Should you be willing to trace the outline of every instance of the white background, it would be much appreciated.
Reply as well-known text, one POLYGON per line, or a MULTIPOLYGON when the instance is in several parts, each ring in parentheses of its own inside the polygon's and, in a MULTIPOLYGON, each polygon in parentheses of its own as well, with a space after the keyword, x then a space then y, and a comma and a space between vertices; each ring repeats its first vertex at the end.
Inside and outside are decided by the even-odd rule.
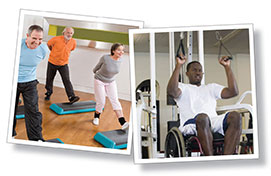
POLYGON ((1 82, 0 91, 0 105, 1 109, 0 126, 0 175, 90 175, 94 174, 105 175, 166 175, 218 175, 259 175, 271 173, 271 154, 270 107, 270 77, 271 23, 270 18, 271 14, 270 5, 265 1, 253 1, 249 0, 243 1, 229 0, 225 1, 205 0, 149 1, 143 0, 125 1, 103 0, 91 1, 75 0, 77 1, 49 0, 43 1, 33 0, 15 1, 9 0, 1 4, 0 17, 1 29, 1 40, 0 44, 1 56, 0 78, 1 82), (227 24, 250 23, 254 23, 256 80, 258 111, 258 119, 260 159, 254 160, 216 161, 200 162, 156 164, 138 165, 133 164, 133 155, 127 156, 100 153, 58 149, 9 144, 6 143, 7 129, 9 117, 10 103, 17 35, 17 31, 19 12, 19 8, 38 10, 87 15, 140 20, 145 21, 145 27, 170 27, 227 24))

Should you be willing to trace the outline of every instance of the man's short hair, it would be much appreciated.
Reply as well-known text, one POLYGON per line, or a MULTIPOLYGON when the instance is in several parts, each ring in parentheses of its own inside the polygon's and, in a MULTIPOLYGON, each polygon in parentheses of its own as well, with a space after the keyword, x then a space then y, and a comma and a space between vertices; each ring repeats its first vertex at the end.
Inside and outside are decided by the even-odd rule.
POLYGON ((193 64, 197 63, 201 65, 199 61, 191 61, 193 62, 189 62, 186 67, 186 71, 188 72, 192 64, 193 64))
POLYGON ((30 37, 31 33, 35 30, 38 32, 43 32, 43 28, 38 25, 31 25, 28 29, 28 33, 30 37))
POLYGON ((66 26, 63 31, 62 34, 64 34, 64 32, 68 29, 72 29, 74 33, 74 29, 72 27, 68 26, 66 26))

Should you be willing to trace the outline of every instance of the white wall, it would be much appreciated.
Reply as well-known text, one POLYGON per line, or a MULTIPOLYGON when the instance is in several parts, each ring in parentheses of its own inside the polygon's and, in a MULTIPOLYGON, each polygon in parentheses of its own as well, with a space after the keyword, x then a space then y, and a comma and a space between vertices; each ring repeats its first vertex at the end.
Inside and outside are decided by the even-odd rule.
MULTIPOLYGON (((239 90, 239 95, 236 97, 229 99, 225 100, 218 100, 217 105, 219 106, 228 105, 236 103, 239 98, 242 94, 243 93, 248 90, 251 90, 251 85, 250 64, 250 59, 248 54, 238 54, 234 56, 232 57, 234 57, 231 63, 231 67, 237 82, 239 90)), ((205 54, 205 82, 206 84, 210 83, 214 83, 214 82, 222 85, 227 86, 227 80, 224 68, 219 63, 216 55, 205 54)), ((251 104, 252 103, 251 96, 246 97, 243 102, 251 104)))
POLYGON ((44 18, 40 16, 25 15, 24 18, 24 28, 22 30, 23 37, 26 37, 26 33, 28 32, 28 29, 30 26, 35 24, 36 25, 40 25, 38 26, 44 27, 44 18))

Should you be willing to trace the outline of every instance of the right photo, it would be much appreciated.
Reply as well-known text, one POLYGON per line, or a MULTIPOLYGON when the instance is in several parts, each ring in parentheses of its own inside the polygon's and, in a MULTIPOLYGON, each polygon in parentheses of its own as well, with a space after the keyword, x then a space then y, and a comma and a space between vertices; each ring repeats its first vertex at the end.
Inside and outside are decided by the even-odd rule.
POLYGON ((253 159, 258 158, 258 145, 256 97, 253 32, 253 24, 242 24, 238 25, 220 25, 214 26, 143 29, 133 29, 129 30, 130 55, 131 73, 134 74, 132 81, 133 116, 134 150, 135 163, 149 163, 218 160, 241 159, 253 159))

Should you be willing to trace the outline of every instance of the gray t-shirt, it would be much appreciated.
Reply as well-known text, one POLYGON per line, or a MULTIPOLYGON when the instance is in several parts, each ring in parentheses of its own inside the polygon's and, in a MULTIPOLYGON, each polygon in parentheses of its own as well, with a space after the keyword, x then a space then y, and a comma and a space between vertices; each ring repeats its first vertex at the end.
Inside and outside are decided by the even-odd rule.
POLYGON ((105 55, 101 57, 98 63, 94 68, 93 71, 95 75, 94 74, 94 78, 106 83, 109 83, 115 80, 116 73, 117 74, 118 74, 120 70, 120 66, 122 61, 122 58, 121 58, 118 60, 116 60, 112 59, 110 55, 105 55))

